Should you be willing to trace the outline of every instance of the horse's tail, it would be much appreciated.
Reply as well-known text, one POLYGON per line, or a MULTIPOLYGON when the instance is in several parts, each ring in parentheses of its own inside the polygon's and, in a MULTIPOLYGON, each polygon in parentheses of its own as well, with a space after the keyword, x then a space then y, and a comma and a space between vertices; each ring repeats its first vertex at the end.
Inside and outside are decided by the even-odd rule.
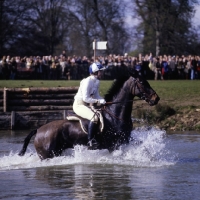
POLYGON ((24 140, 24 143, 22 148, 18 155, 21 156, 23 156, 25 153, 28 145, 33 135, 34 136, 37 132, 37 128, 36 130, 32 130, 24 140))

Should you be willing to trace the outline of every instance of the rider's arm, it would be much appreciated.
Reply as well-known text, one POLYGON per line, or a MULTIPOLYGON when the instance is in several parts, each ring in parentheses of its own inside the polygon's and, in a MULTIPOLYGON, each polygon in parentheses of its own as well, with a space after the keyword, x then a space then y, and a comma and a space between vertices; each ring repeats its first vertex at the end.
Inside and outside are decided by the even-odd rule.
POLYGON ((83 81, 81 86, 82 94, 82 98, 84 102, 89 103, 97 103, 97 99, 92 97, 94 97, 93 91, 94 92, 95 89, 94 86, 95 88, 94 81, 91 79, 88 78, 84 80, 84 83, 83 81), (93 96, 90 95, 93 94, 93 96))

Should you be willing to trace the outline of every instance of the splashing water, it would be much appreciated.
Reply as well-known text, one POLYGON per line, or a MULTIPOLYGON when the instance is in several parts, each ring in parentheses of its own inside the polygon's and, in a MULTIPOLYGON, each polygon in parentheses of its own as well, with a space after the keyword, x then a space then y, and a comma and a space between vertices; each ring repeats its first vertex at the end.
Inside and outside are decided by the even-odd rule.
MULTIPOLYGON (((78 164, 109 164, 126 165, 138 167, 157 167, 175 164, 177 155, 173 152, 166 148, 167 141, 166 140, 166 135, 165 131, 160 130, 154 127, 150 127, 146 128, 139 128, 131 132, 131 137, 133 138, 128 145, 124 145, 110 154, 107 150, 87 150, 87 147, 79 145, 75 145, 74 149, 69 149, 64 152, 62 156, 51 159, 41 161, 38 156, 34 149, 28 149, 25 155, 21 157, 18 156, 18 152, 11 152, 7 155, 0 157, 0 170, 20 169, 27 168, 31 168, 51 166, 65 165, 78 164)), ((21 147, 20 143, 19 150, 21 147)))

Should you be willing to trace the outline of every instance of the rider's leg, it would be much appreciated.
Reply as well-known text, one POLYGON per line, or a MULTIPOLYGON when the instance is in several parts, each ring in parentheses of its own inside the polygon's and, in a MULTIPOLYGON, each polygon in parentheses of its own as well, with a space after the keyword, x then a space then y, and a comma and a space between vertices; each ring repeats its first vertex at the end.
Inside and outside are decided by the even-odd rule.
POLYGON ((88 141, 88 146, 91 147, 95 145, 97 145, 97 143, 95 139, 94 138, 97 131, 98 126, 97 123, 90 121, 88 127, 88 139, 89 143, 88 141))
POLYGON ((98 123, 97 125, 98 121, 98 118, 95 114, 94 116, 90 122, 89 121, 88 130, 88 142, 89 140, 88 145, 89 147, 93 147, 98 145, 98 144, 95 139, 95 134, 97 133, 98 129, 98 123))
POLYGON ((76 114, 80 116, 89 120, 90 121, 88 127, 88 146, 92 146, 91 147, 95 144, 93 143, 97 144, 94 139, 94 137, 97 131, 98 126, 97 125, 98 121, 98 117, 92 109, 87 106, 84 105, 83 101, 75 100, 73 105, 73 109, 76 114))

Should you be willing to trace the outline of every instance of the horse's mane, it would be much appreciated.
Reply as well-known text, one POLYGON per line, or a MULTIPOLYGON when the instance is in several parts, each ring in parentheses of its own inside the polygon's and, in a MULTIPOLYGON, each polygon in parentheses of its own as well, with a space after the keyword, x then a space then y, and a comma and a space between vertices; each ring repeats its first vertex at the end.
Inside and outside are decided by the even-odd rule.
POLYGON ((107 102, 112 100, 113 99, 113 95, 114 96, 118 93, 125 82, 130 76, 124 75, 125 76, 121 76, 120 78, 115 79, 107 93, 105 95, 105 99, 107 102))

